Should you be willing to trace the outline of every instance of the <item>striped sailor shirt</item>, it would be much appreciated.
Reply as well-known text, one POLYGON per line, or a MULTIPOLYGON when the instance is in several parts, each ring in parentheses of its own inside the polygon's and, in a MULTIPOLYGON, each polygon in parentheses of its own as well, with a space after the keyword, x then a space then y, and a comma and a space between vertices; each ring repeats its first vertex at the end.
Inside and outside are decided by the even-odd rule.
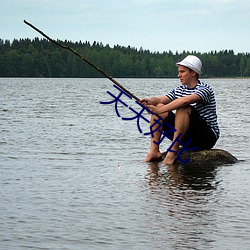
POLYGON ((210 126, 214 133, 217 139, 219 138, 219 128, 217 120, 216 107, 216 103, 214 93, 212 88, 208 85, 200 81, 198 81, 198 83, 195 87, 191 89, 186 86, 188 85, 182 85, 174 89, 165 95, 172 101, 181 97, 187 96, 192 94, 196 94, 200 97, 202 101, 198 103, 189 104, 192 106, 197 110, 201 117, 201 118, 205 120, 208 125, 209 126, 210 126))

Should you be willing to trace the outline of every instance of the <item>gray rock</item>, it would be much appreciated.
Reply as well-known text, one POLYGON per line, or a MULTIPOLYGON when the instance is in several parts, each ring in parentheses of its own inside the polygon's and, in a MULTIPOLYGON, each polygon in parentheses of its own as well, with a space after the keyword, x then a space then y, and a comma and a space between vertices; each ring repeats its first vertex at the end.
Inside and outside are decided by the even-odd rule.
MULTIPOLYGON (((185 151, 180 154, 179 157, 182 160, 176 159, 178 160, 174 163, 176 164, 181 165, 214 165, 231 164, 235 163, 239 160, 235 157, 233 155, 226 151, 221 149, 209 149, 211 150, 193 151, 185 151), (188 163, 182 163, 186 161, 188 163)), ((163 159, 165 157, 167 152, 166 152, 162 154, 163 159)))

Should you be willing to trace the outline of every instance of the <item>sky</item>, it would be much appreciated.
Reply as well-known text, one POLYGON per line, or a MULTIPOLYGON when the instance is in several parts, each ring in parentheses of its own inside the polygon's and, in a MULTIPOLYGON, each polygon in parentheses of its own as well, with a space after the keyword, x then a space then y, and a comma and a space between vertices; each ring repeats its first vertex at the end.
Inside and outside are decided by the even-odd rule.
POLYGON ((142 48, 154 52, 172 51, 172 53, 186 51, 207 52, 233 49, 235 53, 250 53, 250 0, 244 0, 134 0, 0 0, 0 38, 9 40, 25 38, 43 37, 28 26, 23 23, 24 19, 32 24, 54 39, 67 40, 74 42, 78 41, 101 42, 105 45, 108 44, 112 47, 118 44, 122 46, 130 46, 138 49, 142 48))

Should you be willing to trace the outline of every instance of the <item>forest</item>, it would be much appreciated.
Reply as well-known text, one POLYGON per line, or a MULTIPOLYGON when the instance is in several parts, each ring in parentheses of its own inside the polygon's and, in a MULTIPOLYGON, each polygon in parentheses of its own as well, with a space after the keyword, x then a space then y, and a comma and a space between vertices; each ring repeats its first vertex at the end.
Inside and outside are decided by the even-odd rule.
MULTIPOLYGON (((177 76, 177 70, 175 63, 183 59, 186 55, 191 54, 198 56, 202 60, 203 66, 203 73, 202 77, 250 77, 250 53, 239 53, 235 54, 233 50, 213 51, 203 53, 192 51, 173 52, 169 50, 165 52, 151 52, 142 48, 138 49, 130 46, 124 46, 116 45, 111 48, 108 44, 104 45, 100 42, 94 42, 91 44, 87 41, 83 42, 61 41, 57 41, 72 48, 110 75, 117 78, 129 77, 152 78, 168 78, 177 76)), ((27 38, 25 39, 14 39, 13 41, 0 39, 0 77, 52 77, 79 78, 102 77, 100 73, 69 51, 59 47, 45 39, 36 38, 32 39, 27 38)))

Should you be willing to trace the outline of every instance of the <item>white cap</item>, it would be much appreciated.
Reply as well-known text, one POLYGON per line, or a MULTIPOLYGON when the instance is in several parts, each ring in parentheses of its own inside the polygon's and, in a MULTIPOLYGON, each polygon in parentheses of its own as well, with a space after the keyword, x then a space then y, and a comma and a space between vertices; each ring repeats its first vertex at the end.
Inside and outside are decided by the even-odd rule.
POLYGON ((197 57, 193 55, 189 55, 180 62, 176 63, 176 66, 180 66, 178 65, 184 66, 191 69, 200 75, 202 74, 201 67, 202 69, 202 64, 201 60, 197 57))

